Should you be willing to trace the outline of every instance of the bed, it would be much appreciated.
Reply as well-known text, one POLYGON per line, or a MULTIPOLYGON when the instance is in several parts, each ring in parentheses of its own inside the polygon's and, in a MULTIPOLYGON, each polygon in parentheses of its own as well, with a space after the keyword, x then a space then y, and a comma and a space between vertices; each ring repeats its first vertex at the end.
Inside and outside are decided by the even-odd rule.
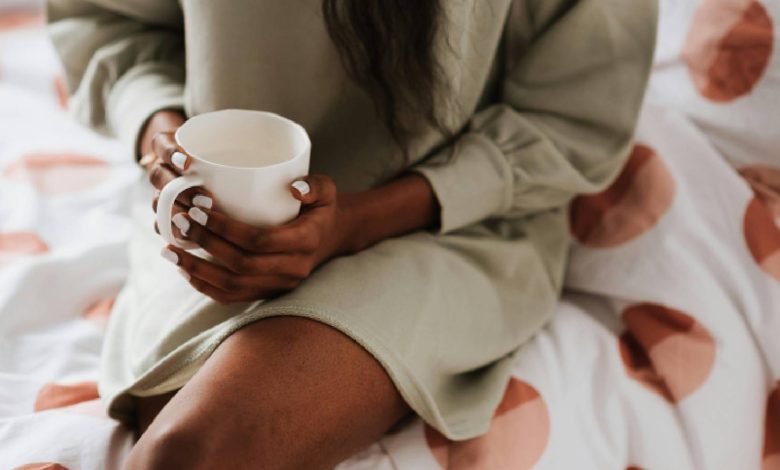
MULTIPOLYGON (((663 0, 655 66, 635 145, 620 177, 603 193, 576 198, 569 207, 573 242, 565 293, 553 321, 514 356, 514 373, 487 436, 455 444, 418 420, 410 421, 339 466, 341 470, 372 469, 589 469, 600 470, 732 469, 780 470, 780 79, 780 0, 663 0)), ((132 446, 132 431, 106 416, 95 387, 103 330, 128 269, 124 250, 130 233, 129 210, 134 198, 149 197, 139 189, 143 177, 133 162, 127 161, 115 141, 95 134, 69 119, 59 63, 44 33, 42 7, 34 1, 4 0, 0 5, 0 469, 119 469, 132 446)))

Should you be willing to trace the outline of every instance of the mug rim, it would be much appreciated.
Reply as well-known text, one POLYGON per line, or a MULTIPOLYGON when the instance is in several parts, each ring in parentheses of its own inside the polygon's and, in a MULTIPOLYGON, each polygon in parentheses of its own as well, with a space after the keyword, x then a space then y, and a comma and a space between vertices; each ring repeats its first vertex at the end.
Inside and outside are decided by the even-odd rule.
POLYGON ((229 169, 246 170, 255 170, 275 168, 290 164, 304 157, 311 149, 311 141, 305 129, 299 123, 273 112, 265 111, 242 109, 220 109, 199 114, 187 119, 184 124, 177 129, 174 134, 174 138, 176 142, 189 156, 198 161, 206 164, 229 169), (211 116, 222 113, 260 114, 283 122, 291 125, 295 128, 300 131, 305 139, 305 146, 303 150, 288 160, 268 165, 258 166, 241 166, 218 163, 205 159, 191 152, 181 143, 179 134, 187 123, 205 116, 211 116))

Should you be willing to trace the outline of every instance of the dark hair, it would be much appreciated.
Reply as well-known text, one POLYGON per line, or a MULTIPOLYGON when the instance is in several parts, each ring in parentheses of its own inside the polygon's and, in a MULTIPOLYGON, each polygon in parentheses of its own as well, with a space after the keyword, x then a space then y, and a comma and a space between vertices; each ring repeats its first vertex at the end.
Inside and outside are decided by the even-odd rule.
POLYGON ((439 110, 446 101, 448 84, 445 80, 437 49, 441 25, 444 20, 441 0, 323 0, 322 8, 328 32, 335 45, 350 78, 369 94, 375 107, 395 140, 405 149, 409 139, 413 137, 422 124, 429 124, 446 135, 450 133, 439 110))

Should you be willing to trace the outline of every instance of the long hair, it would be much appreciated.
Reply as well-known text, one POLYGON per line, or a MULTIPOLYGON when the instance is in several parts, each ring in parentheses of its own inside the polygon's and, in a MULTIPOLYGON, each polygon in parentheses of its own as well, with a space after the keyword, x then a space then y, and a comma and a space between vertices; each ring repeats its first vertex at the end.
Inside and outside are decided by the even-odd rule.
POLYGON ((444 14, 441 0, 323 0, 322 8, 328 32, 338 51, 343 65, 351 79, 369 94, 377 111, 395 140, 404 148, 422 125, 429 124, 447 136, 450 132, 440 110, 447 104, 448 84, 445 79, 437 48, 444 14))

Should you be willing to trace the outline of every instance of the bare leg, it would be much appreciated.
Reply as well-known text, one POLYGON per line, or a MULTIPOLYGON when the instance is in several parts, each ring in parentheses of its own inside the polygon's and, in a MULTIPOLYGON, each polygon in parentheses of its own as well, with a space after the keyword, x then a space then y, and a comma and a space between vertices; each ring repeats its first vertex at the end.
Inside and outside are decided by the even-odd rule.
POLYGON ((295 317, 279 317, 260 321, 241 329, 221 344, 197 374, 165 405, 131 452, 127 465, 129 469, 196 468, 308 468, 330 468, 376 440, 410 410, 379 363, 359 345, 335 329, 314 321, 295 317))
POLYGON ((135 425, 136 437, 136 441, 146 431, 160 411, 170 400, 174 396, 176 392, 171 392, 161 395, 157 395, 149 397, 135 397, 136 421, 135 425))

